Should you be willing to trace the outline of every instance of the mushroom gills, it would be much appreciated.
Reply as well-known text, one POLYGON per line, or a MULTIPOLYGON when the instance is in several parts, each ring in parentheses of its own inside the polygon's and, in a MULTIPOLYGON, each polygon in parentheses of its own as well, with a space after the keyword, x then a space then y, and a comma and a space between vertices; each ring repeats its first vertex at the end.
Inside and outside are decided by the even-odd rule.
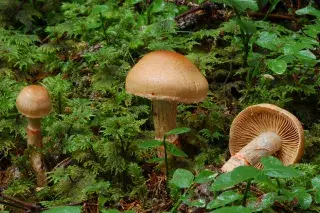
POLYGON ((225 172, 228 172, 239 166, 243 166, 246 165, 250 166, 254 166, 260 162, 261 158, 266 156, 270 156, 274 154, 281 149, 282 143, 281 139, 275 132, 271 131, 267 131, 262 133, 255 138, 248 144, 245 146, 238 152, 234 155, 225 163, 221 169, 225 172))

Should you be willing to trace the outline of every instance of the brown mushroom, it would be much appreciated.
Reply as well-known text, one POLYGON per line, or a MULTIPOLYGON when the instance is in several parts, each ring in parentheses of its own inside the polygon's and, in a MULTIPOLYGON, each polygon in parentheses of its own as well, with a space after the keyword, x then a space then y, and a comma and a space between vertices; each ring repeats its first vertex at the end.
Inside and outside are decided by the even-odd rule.
POLYGON ((304 150, 304 133, 302 125, 294 115, 283 109, 271 104, 260 104, 248 107, 241 112, 239 114, 232 123, 230 131, 229 149, 232 156, 222 167, 222 171, 226 172, 231 171, 238 166, 247 165, 254 166, 258 168, 263 167, 259 160, 265 156, 269 156, 273 155, 281 160, 285 165, 289 165, 295 163, 300 160, 304 150))
POLYGON ((40 130, 41 124, 41 118, 47 115, 51 112, 52 108, 51 101, 47 90, 43 86, 35 85, 29 85, 31 86, 24 87, 19 94, 16 101, 16 106, 19 112, 25 116, 26 116, 28 122, 27 131, 28 141, 27 139, 28 146, 32 146, 36 148, 30 152, 30 158, 33 169, 36 175, 37 182, 37 186, 41 187, 46 184, 46 180, 45 167, 43 163, 43 155, 35 149, 42 148, 42 139, 40 130))
MULTIPOLYGON (((126 90, 128 93, 144 97, 152 100, 153 112, 155 131, 155 138, 161 140, 166 132, 176 128, 177 102, 186 103, 196 103, 205 99, 208 91, 208 83, 206 79, 192 62, 184 56, 175 52, 169 51, 154 51, 144 56, 131 70, 128 74, 126 80, 126 90)), ((178 136, 174 135, 167 138, 169 142, 179 145, 178 136)), ((162 156, 161 150, 158 156, 162 156)))

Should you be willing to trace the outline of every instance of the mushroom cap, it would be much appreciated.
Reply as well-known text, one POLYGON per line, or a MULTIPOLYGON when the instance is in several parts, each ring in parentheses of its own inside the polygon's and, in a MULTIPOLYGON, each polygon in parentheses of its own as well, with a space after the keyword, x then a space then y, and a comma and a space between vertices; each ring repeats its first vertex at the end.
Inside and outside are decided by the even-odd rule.
POLYGON ((128 93, 144 97, 153 100, 158 100, 175 101, 185 103, 194 103, 202 101, 206 98, 208 90, 208 83, 206 79, 192 62, 184 56, 175 52, 161 50, 163 51, 155 51, 147 54, 141 59, 138 62, 129 72, 126 79, 126 90, 128 93))
MULTIPOLYGON (((273 155, 281 160, 285 166, 298 162, 302 156, 304 151, 304 133, 303 128, 299 120, 291 113, 281 108, 271 104, 259 104, 248 107, 239 113, 233 121, 231 126, 230 133, 229 147, 231 155, 234 155, 255 138, 262 133, 268 131, 273 131, 281 138, 282 146, 280 150, 273 155)), ((262 164, 258 163, 255 167, 262 168, 262 164)))
POLYGON ((40 118, 47 115, 51 112, 52 108, 51 101, 47 90, 45 87, 38 85, 29 85, 31 86, 24 87, 20 92, 16 100, 16 106, 19 112, 27 117, 32 118, 40 118))

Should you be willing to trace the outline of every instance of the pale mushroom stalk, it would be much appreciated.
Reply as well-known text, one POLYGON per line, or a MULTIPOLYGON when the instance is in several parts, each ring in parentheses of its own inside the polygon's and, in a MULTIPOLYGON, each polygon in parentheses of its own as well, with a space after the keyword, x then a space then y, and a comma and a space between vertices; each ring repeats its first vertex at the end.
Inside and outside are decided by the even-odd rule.
MULTIPOLYGON (((152 101, 153 109, 153 113, 155 132, 155 139, 160 140, 162 140, 165 133, 175 128, 176 128, 177 105, 177 102, 171 101, 158 100, 154 100, 152 101)), ((171 142, 174 142, 177 138, 177 136, 173 135, 169 136, 168 136, 167 140, 171 142)))
POLYGON ((275 153, 281 149, 281 145, 282 145, 281 139, 276 133, 271 131, 266 131, 268 132, 263 132, 247 145, 242 148, 239 152, 234 155, 225 163, 221 169, 226 172, 231 171, 235 168, 239 166, 250 166, 255 165, 260 162, 261 158, 264 157, 273 155, 275 153))
POLYGON ((47 90, 43 86, 37 85, 31 85, 22 89, 17 98, 16 102, 16 106, 19 112, 25 116, 26 116, 28 122, 27 131, 27 143, 28 147, 31 147, 30 158, 31 164, 36 176, 37 186, 40 187, 46 185, 46 179, 45 166, 43 162, 43 156, 39 151, 43 146, 42 142, 41 129, 41 118, 47 115, 51 112, 52 108, 51 101, 47 90))
MULTIPOLYGON (((153 110, 153 114, 155 133, 155 139, 158 140, 162 141, 165 134, 167 132, 171 130, 176 128, 177 105, 177 102, 173 101, 157 100, 153 100, 152 102, 153 110)), ((172 143, 178 146, 179 146, 178 135, 170 135, 165 139, 170 143, 172 143)), ((164 147, 160 147, 159 149, 158 147, 158 155, 159 157, 163 157, 164 153, 164 147)))
POLYGON ((230 130, 229 148, 232 156, 223 166, 221 169, 224 172, 228 172, 239 166, 254 166, 258 168, 262 167, 260 161, 262 157, 273 155, 277 157, 286 165, 287 165, 297 162, 302 156, 304 148, 304 135, 302 126, 298 119, 291 113, 272 104, 257 104, 249 107, 243 110, 233 121, 230 130))
POLYGON ((41 130, 41 119, 39 118, 27 118, 28 123, 27 130, 27 143, 29 147, 31 146, 34 150, 31 151, 30 156, 30 160, 34 171, 36 176, 37 186, 42 186, 46 185, 46 176, 45 172, 46 170, 43 161, 43 156, 40 152, 36 150, 43 147, 42 141, 41 130))

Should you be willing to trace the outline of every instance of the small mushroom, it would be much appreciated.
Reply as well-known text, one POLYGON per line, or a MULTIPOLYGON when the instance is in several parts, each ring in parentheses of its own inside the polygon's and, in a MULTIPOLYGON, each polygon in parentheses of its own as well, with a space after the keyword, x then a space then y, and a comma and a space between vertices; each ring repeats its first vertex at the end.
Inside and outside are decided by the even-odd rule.
MULTIPOLYGON (((152 100, 154 124, 155 128, 155 138, 161 140, 166 132, 176 128, 177 102, 186 103, 196 103, 205 99, 208 91, 208 83, 206 79, 192 62, 184 56, 175 52, 161 50, 163 51, 156 51, 146 54, 131 70, 128 74, 126 80, 126 91, 131 94, 147 98, 152 100)), ((168 141, 179 146, 178 135, 173 135, 168 138, 168 141)), ((160 150, 157 155, 162 156, 163 152, 160 150)))
MULTIPOLYGON (((47 90, 43 86, 37 85, 29 85, 31 86, 24 87, 19 94, 16 100, 16 106, 19 112, 25 116, 26 116, 28 122, 27 131, 27 140, 28 146, 33 146, 36 148, 43 148, 40 126, 41 128, 41 118, 47 115, 51 112, 52 108, 51 101, 47 90)), ((35 149, 30 152, 30 158, 33 169, 36 175, 37 185, 40 187, 46 185, 46 180, 45 167, 43 163, 43 158, 42 154, 35 149)))
POLYGON ((239 166, 246 165, 254 166, 258 168, 262 168, 262 164, 260 163, 260 159, 265 156, 269 156, 273 155, 282 161, 285 165, 289 165, 298 162, 303 154, 304 148, 304 133, 302 125, 294 115, 283 109, 271 104, 260 104, 248 107, 241 112, 239 114, 232 123, 230 131, 229 149, 232 156, 222 167, 222 172, 228 172, 239 166))

